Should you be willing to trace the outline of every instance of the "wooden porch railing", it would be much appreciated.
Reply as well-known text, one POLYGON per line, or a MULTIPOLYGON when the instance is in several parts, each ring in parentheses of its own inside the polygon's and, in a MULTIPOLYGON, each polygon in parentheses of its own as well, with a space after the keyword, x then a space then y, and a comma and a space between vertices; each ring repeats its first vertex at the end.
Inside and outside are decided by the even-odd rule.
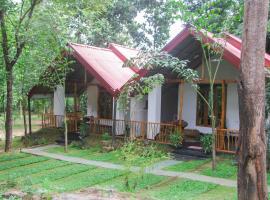
POLYGON ((216 143, 216 149, 218 152, 229 153, 236 153, 236 152, 238 145, 238 140, 239 132, 238 130, 226 129, 217 129, 216 136, 215 135, 216 143))
MULTIPOLYGON (((155 123, 143 121, 131 121, 119 120, 115 120, 115 124, 116 136, 119 137, 125 137, 125 135, 128 137, 135 139, 148 140, 153 140, 159 143, 169 144, 170 143, 169 139, 169 135, 174 132, 178 130, 179 130, 179 126, 171 124, 165 123, 155 123)), ((96 134, 102 134, 108 132, 106 133, 112 134, 113 120, 111 119, 106 119, 94 118, 90 123, 90 132, 96 134)))
MULTIPOLYGON (((45 113, 43 114, 42 115, 42 128, 51 128, 64 127, 64 116, 60 115, 55 115, 51 113, 45 113)), ((78 123, 82 120, 82 116, 80 112, 79 114, 78 112, 76 113, 68 113, 66 117, 67 117, 67 121, 68 131, 71 132, 78 131, 78 123)))

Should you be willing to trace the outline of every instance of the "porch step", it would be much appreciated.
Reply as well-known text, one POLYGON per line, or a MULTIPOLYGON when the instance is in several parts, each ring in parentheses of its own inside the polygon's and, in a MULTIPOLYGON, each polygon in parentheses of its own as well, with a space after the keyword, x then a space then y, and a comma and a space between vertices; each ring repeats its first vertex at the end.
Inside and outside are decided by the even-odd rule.
POLYGON ((176 149, 175 151, 172 152, 177 156, 175 157, 188 156, 199 158, 207 158, 210 156, 205 154, 200 146, 187 146, 189 147, 184 147, 180 149, 176 149))

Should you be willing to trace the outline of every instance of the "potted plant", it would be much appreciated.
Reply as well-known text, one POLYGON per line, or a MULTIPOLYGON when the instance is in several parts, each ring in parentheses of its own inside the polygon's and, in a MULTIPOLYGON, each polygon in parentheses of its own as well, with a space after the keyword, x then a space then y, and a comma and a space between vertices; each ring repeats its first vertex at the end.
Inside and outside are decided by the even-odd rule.
POLYGON ((183 141, 183 137, 181 133, 177 130, 173 132, 169 135, 169 140, 171 144, 174 148, 181 148, 182 146, 183 141))

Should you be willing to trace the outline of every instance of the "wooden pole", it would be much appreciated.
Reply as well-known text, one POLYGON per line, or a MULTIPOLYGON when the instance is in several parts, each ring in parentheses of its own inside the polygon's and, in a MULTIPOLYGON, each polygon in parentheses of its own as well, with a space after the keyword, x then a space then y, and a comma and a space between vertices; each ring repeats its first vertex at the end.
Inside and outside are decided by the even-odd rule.
POLYGON ((74 112, 77 112, 78 110, 78 106, 77 103, 78 105, 77 98, 77 84, 75 81, 74 86, 74 112))
POLYGON ((184 83, 182 80, 179 84, 180 91, 179 94, 179 118, 178 116, 179 120, 179 128, 181 132, 182 130, 182 120, 183 104, 184 89, 183 85, 184 87, 184 83))
POLYGON ((29 127, 29 134, 32 134, 32 130, 31 119, 31 100, 30 102, 31 99, 28 95, 28 113, 29 127))
POLYGON ((117 100, 114 96, 113 99, 113 125, 112 129, 113 127, 112 134, 112 147, 115 147, 115 143, 116 129, 116 114, 117 104, 117 100))
POLYGON ((221 119, 220 128, 223 129, 225 128, 225 124, 226 112, 226 87, 224 79, 222 82, 222 98, 221 113, 221 119))

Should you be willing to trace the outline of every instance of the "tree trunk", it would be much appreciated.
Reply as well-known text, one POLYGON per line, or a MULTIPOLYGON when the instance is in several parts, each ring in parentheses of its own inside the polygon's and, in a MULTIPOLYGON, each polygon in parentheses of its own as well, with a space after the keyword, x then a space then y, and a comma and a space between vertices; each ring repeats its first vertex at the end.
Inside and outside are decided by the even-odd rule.
POLYGON ((8 71, 7 71, 6 77, 7 89, 7 94, 6 111, 5 128, 6 133, 5 148, 5 152, 9 152, 11 150, 12 142, 12 111, 13 93, 12 89, 13 90, 12 86, 13 84, 13 77, 12 70, 8 71))
POLYGON ((26 137, 27 134, 27 130, 26 115, 26 104, 24 100, 23 102, 22 105, 23 103, 22 108, 23 119, 24 127, 24 133, 26 137))
POLYGON ((266 27, 268 12, 268 0, 245 0, 245 7, 242 51, 241 58, 240 81, 238 87, 239 94, 240 118, 240 133, 238 155, 239 155, 238 184, 238 199, 243 200, 247 200, 268 199, 267 195, 266 163, 266 142, 264 121, 265 119, 265 85, 264 62, 266 31, 266 27))

